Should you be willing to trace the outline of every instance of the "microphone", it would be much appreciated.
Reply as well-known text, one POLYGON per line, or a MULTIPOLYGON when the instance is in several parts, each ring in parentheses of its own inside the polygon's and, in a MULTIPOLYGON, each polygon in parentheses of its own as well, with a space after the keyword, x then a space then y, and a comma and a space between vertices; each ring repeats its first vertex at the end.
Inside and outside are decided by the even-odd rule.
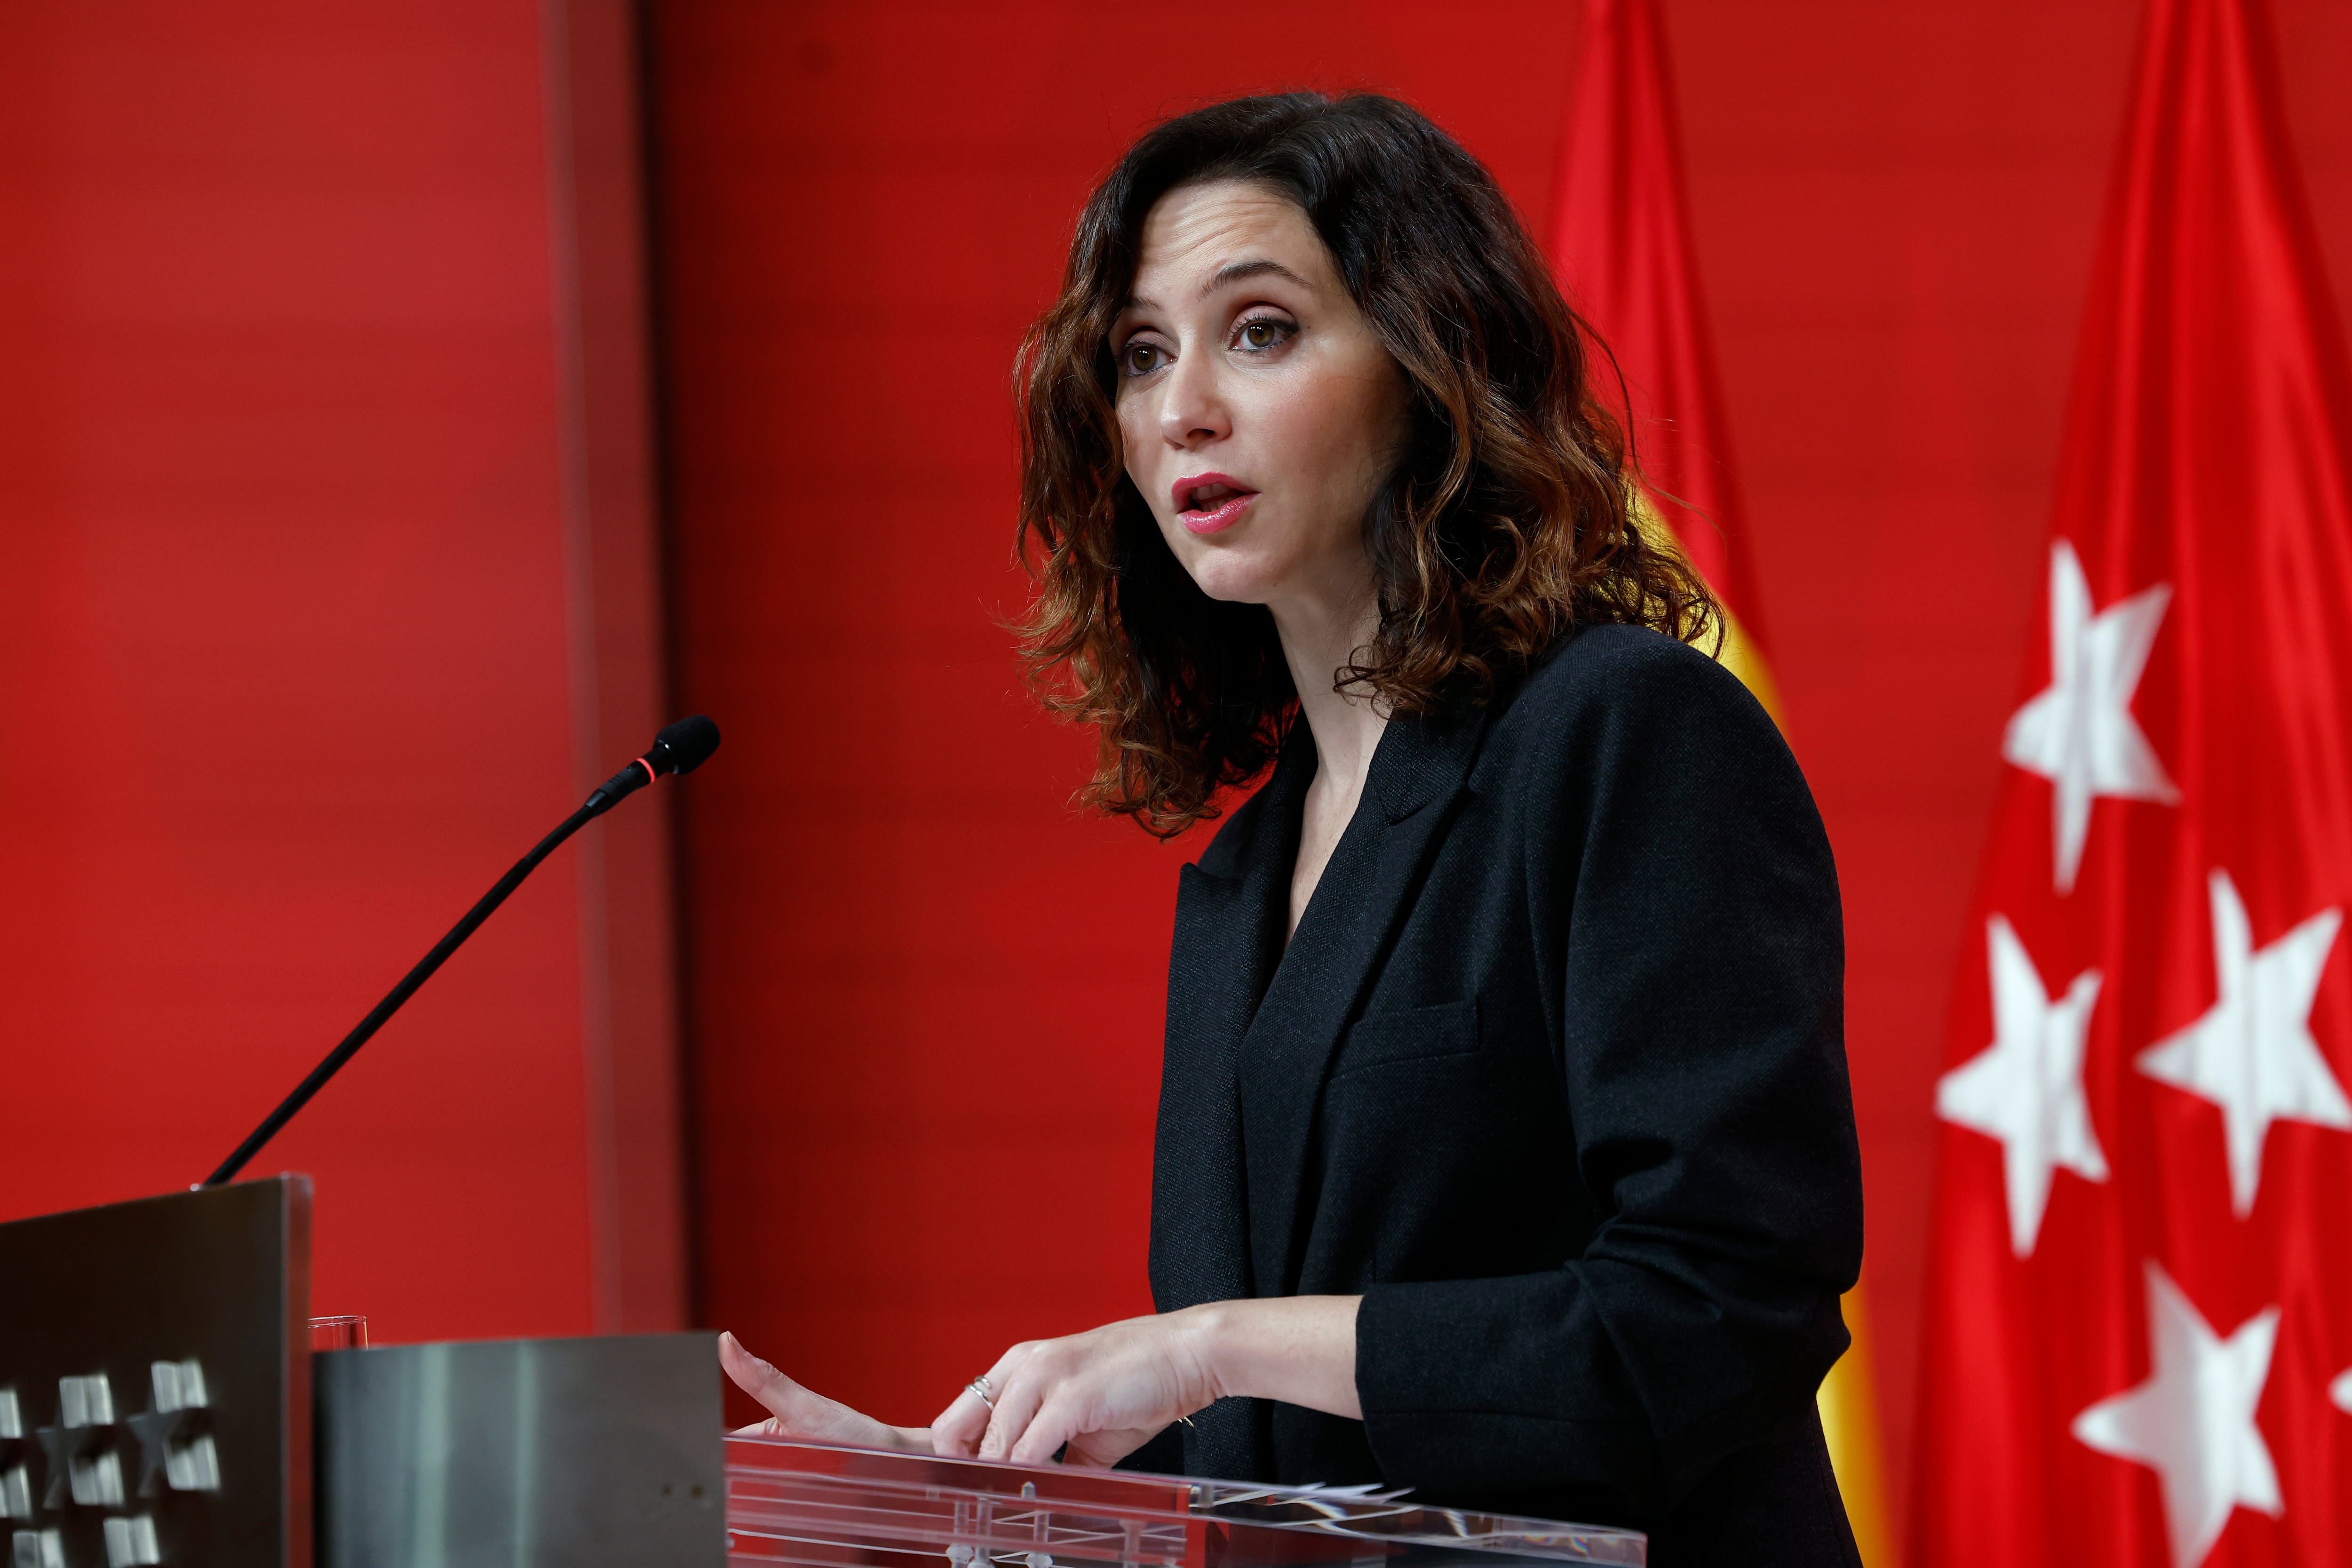
POLYGON ((576 810, 510 868, 200 1186, 226 1184, 283 1128, 550 854, 588 822, 608 811, 622 799, 667 774, 690 773, 709 758, 720 742, 719 728, 709 717, 695 715, 663 728, 645 754, 597 787, 576 810))
POLYGON ((690 773, 709 758, 721 740, 716 723, 706 716, 696 715, 669 725, 659 732, 646 753, 610 778, 589 795, 587 805, 594 808, 591 815, 600 815, 628 795, 667 774, 690 773))

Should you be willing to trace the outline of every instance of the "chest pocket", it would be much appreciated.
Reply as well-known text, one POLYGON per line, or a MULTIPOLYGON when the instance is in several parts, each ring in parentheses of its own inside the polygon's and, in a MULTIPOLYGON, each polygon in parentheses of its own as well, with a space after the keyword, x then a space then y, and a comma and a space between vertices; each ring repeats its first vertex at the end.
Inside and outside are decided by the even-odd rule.
POLYGON ((1373 1067, 1475 1055, 1480 1048, 1475 999, 1373 1015, 1362 1018, 1349 1030, 1333 1064, 1330 1075, 1335 1078, 1373 1067))

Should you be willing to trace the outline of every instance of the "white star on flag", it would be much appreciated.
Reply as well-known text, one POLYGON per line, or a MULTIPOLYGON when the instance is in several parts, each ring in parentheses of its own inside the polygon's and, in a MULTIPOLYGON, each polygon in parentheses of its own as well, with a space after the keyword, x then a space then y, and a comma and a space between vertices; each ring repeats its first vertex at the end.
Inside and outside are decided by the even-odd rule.
POLYGON ((2108 1170, 2088 1114, 2082 1078, 2085 1035, 2102 981, 2098 971, 2087 971, 2074 978, 2062 999, 2046 996, 2037 967, 2006 919, 1995 914, 1987 924, 1996 1038, 1989 1048, 1945 1074, 1937 1085, 1937 1108, 1940 1118, 2000 1141, 2012 1248, 2021 1259, 2032 1254, 2048 1200, 2054 1168, 2064 1167, 2093 1182, 2105 1182, 2108 1170))
POLYGON ((2348 1369, 2331 1381, 2329 1387, 2329 1398, 2337 1407, 2348 1414, 2352 1414, 2352 1369, 2348 1369))
POLYGON ((2223 1115, 2233 1211, 2242 1218, 2252 1212, 2259 1184, 2264 1141, 2273 1120, 2289 1120, 2352 1130, 2352 1106, 2309 1030, 2309 1013, 2342 917, 2339 909, 2325 909, 2259 952, 2252 949, 2249 917, 2228 873, 2216 868, 2209 879, 2219 999, 2198 1021, 2142 1052, 2135 1062, 2141 1073, 2216 1104, 2223 1115))
POLYGON ((2094 614, 2091 593, 2078 556, 2063 538, 2053 544, 2049 582, 2052 684, 2012 715, 2001 743, 2004 760, 2053 782, 2055 886, 2061 893, 2071 892, 2080 865, 2095 796, 2177 803, 2179 796, 2129 709, 2172 590, 2159 584, 2094 614))
POLYGON ((2153 1369, 2147 1382, 2083 1410, 2071 1425, 2074 1436, 2097 1451, 2144 1464, 2158 1472, 2175 1568, 2196 1568, 2211 1550, 2234 1507, 2241 1505, 2277 1519, 2284 1510, 2271 1451, 2254 1423, 2274 1347, 2281 1310, 2273 1305, 2250 1319, 2223 1341, 2157 1264, 2146 1265, 2153 1369))

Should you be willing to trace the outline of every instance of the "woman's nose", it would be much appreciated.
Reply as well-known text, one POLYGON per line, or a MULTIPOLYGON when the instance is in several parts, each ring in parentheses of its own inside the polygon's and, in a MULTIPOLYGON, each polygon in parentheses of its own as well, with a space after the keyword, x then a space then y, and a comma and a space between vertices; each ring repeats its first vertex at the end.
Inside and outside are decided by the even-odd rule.
POLYGON ((1217 376, 1213 355, 1197 351, 1183 355, 1171 369, 1160 419, 1163 439, 1172 447, 1185 448, 1230 435, 1231 423, 1217 376))

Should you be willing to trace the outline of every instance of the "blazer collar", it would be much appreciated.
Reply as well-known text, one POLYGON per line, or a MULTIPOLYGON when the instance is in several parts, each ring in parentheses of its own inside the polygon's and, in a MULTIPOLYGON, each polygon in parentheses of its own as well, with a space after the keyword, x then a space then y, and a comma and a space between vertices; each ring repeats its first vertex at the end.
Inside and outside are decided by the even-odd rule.
MULTIPOLYGON (((1241 1040, 1240 1080, 1249 1247, 1255 1295, 1283 1295, 1295 1291, 1300 1263, 1297 1244, 1304 1165, 1328 1059, 1359 1011, 1380 957, 1387 951, 1430 854, 1454 814, 1486 723, 1483 709, 1446 721, 1391 721, 1376 750, 1363 795, 1241 1040)), ((1290 797, 1286 854, 1280 855, 1263 920, 1286 921, 1288 887, 1296 860, 1299 801, 1290 797)), ((1302 796, 1309 768, 1301 771, 1297 789, 1302 796)))

